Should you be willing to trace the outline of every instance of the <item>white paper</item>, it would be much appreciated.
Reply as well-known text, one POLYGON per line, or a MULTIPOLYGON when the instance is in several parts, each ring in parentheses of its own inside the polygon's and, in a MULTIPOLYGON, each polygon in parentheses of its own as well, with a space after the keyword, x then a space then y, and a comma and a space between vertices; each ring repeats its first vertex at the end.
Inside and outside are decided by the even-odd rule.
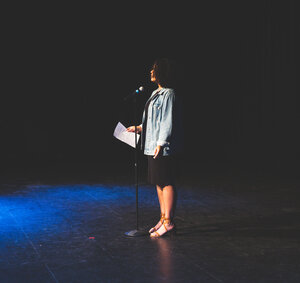
MULTIPOLYGON (((121 123, 119 121, 114 131, 113 136, 127 144, 135 148, 135 133, 133 132, 127 132, 127 128, 121 123)), ((137 144, 138 142, 140 136, 141 135, 137 134, 137 144)))

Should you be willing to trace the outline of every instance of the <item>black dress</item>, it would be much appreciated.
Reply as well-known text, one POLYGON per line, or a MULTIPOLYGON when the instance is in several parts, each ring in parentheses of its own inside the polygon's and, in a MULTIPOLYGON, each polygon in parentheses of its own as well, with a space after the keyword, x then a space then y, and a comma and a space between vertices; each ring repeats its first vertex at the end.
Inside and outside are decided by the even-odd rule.
POLYGON ((178 161, 176 157, 171 155, 169 156, 165 156, 160 155, 155 159, 154 160, 153 156, 148 156, 148 181, 149 183, 154 185, 158 185, 163 188, 164 187, 168 185, 170 185, 174 186, 176 182, 179 175, 178 165, 178 161))
MULTIPOLYGON (((148 160, 148 183, 155 185, 159 185, 160 187, 164 187, 168 185, 173 185, 174 187, 176 181, 179 174, 177 158, 173 155, 165 156, 162 155, 162 149, 158 156, 154 160, 153 156, 147 156, 148 160)), ((142 132, 143 140, 142 149, 144 149, 144 145, 146 138, 146 133, 147 121, 148 111, 149 105, 152 100, 158 93, 152 97, 153 98, 148 101, 145 106, 145 123, 143 126, 142 132)))

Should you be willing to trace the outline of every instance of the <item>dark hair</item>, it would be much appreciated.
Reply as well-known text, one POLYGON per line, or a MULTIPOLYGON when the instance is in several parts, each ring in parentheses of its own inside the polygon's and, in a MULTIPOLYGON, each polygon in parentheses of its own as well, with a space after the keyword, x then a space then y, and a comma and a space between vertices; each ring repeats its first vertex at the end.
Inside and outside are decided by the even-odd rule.
POLYGON ((156 81, 158 83, 163 87, 175 88, 176 84, 176 66, 174 61, 167 58, 158 58, 160 59, 156 59, 153 65, 153 70, 156 81))

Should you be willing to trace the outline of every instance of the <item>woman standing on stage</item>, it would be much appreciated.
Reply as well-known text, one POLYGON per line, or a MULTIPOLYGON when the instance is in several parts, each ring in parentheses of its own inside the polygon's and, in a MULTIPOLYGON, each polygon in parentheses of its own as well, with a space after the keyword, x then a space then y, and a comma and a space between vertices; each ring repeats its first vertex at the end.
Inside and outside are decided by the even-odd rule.
MULTIPOLYGON (((156 186, 161 215, 159 222, 149 231, 151 237, 158 237, 175 231, 175 224, 173 220, 175 211, 177 196, 175 185, 178 165, 178 154, 182 152, 183 146, 182 142, 183 136, 181 113, 178 100, 178 95, 175 91, 176 75, 174 63, 166 58, 158 59, 154 62, 151 72, 151 81, 157 84, 158 88, 154 91, 146 103, 143 115, 142 124, 136 127, 138 133, 142 134, 141 141, 142 149, 148 160, 148 181, 152 184, 156 186)), ((130 126, 126 131, 134 132, 136 126, 130 126)))

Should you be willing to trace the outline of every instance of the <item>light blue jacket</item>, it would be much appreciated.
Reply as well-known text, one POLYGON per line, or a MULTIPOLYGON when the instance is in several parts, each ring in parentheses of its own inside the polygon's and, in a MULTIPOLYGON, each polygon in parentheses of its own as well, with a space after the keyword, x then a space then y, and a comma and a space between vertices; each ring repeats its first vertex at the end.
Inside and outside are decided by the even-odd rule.
MULTIPOLYGON (((174 89, 168 88, 161 88, 163 89, 153 91, 153 92, 148 101, 157 93, 160 93, 149 103, 145 135, 144 137, 142 133, 142 145, 145 138, 144 154, 147 155, 153 156, 155 149, 158 145, 162 146, 162 152, 163 156, 173 155, 179 153, 183 147, 183 128, 182 123, 181 110, 178 99, 175 95, 174 89)), ((143 130, 145 126, 145 112, 144 110, 141 126, 143 130)))

